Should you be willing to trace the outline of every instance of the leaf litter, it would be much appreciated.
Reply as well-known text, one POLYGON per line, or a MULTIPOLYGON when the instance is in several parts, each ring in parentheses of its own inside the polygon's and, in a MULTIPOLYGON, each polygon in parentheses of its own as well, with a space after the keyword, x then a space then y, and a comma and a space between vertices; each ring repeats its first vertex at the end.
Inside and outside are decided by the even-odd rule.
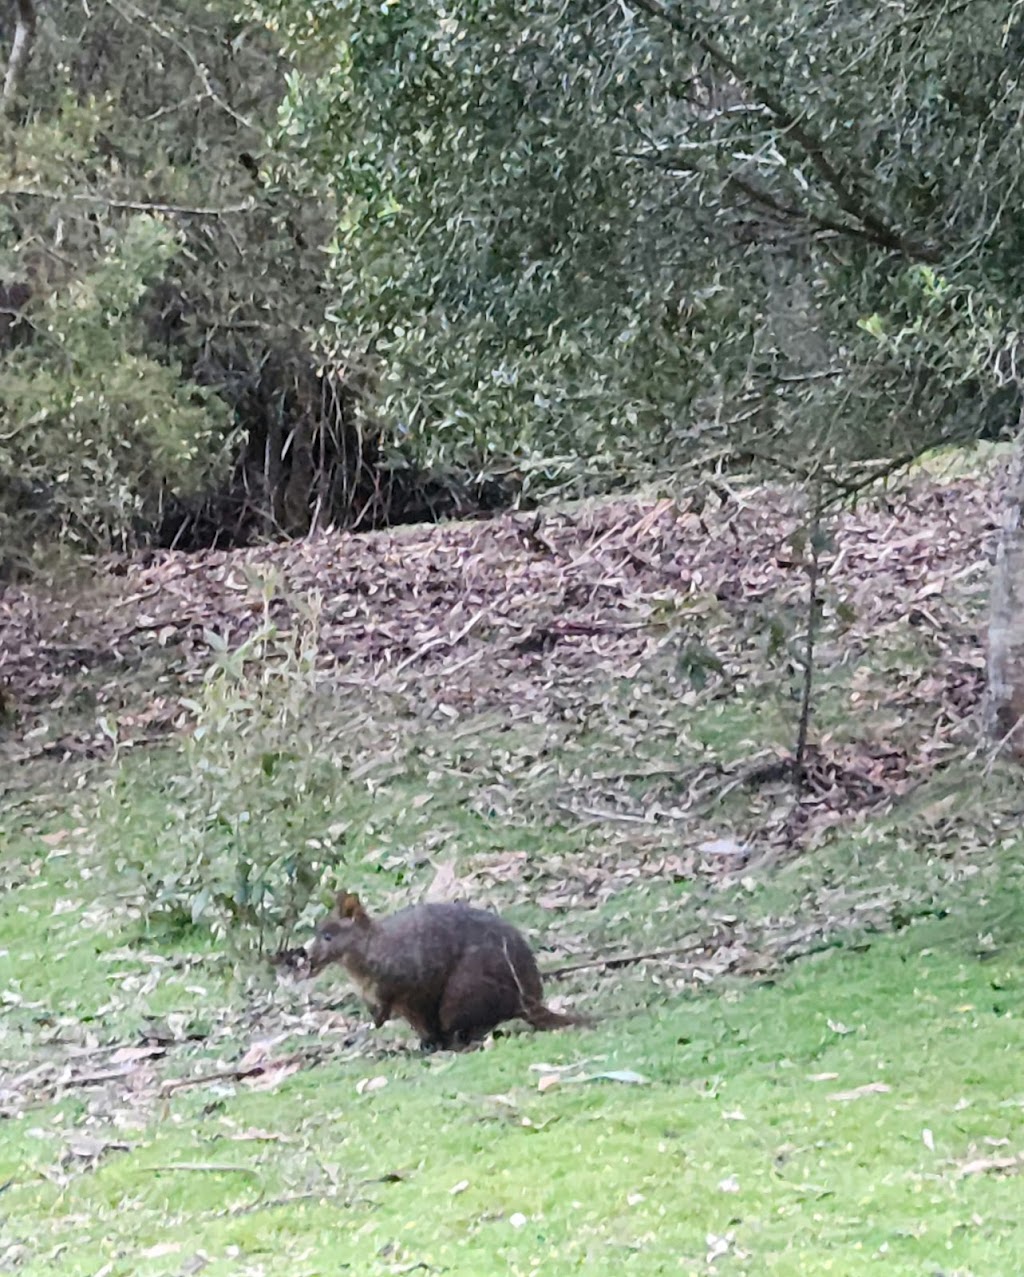
MULTIPOLYGON (((0 679, 17 710, 18 730, 0 741, 0 752, 11 764, 46 757, 92 757, 161 740, 191 724, 189 702, 211 662, 211 636, 231 651, 259 627, 264 605, 282 632, 297 625, 302 600, 319 599, 318 668, 327 702, 345 693, 346 724, 324 743, 347 762, 349 778, 371 787, 404 770, 410 723, 416 725, 435 779, 454 776, 467 785, 467 806, 487 820, 522 827, 524 808, 553 826, 569 823, 583 842, 540 864, 524 850, 485 851, 459 864, 438 854, 451 840, 446 826, 426 834, 418 853, 433 869, 430 899, 479 898, 524 882, 541 911, 576 919, 645 881, 727 886, 782 850, 814 849, 838 829, 904 798, 954 757, 978 705, 984 670, 978 619, 996 527, 989 483, 919 477, 836 518, 832 549, 823 561, 825 619, 819 655, 823 677, 844 677, 842 724, 823 723, 812 739, 799 795, 788 780, 786 739, 766 754, 764 737, 713 743, 701 734, 738 697, 791 709, 796 667, 787 640, 802 635, 807 577, 789 542, 804 518, 799 500, 788 490, 765 488, 724 498, 601 501, 545 516, 532 527, 520 516, 362 535, 326 533, 304 541, 232 552, 158 553, 94 562, 94 578, 79 591, 23 583, 0 588, 0 679), (744 803, 739 826, 728 802, 739 793, 744 803)), ((314 1001, 294 1012, 269 997, 249 1015, 264 1041, 271 1030, 307 1046, 173 1078, 162 1069, 185 1043, 182 1035, 61 1054, 14 1077, 0 1076, 0 1116, 78 1088, 106 1097, 95 1109, 113 1122, 183 1086, 240 1084, 267 1089, 323 1057, 325 1035, 366 1050, 350 1021, 314 1001)), ((754 923, 697 908, 700 930, 675 946, 594 953, 579 936, 559 930, 560 965, 548 963, 548 977, 657 963, 676 988, 695 987, 731 975, 761 978, 796 958, 828 947, 837 929, 886 923, 903 899, 897 887, 822 893, 791 911, 754 923)), ((236 1011, 225 1009, 203 1046, 238 1045, 236 1011)), ((428 814, 435 794, 430 774, 412 807, 428 814)), ((67 838, 46 836, 57 855, 67 838)))

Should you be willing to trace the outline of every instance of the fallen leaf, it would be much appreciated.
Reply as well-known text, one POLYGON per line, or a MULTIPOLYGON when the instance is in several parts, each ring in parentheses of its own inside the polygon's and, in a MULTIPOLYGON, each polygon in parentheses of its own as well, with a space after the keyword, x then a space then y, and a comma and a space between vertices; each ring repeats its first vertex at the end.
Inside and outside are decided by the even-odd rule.
POLYGON ((453 861, 448 861, 438 865, 433 879, 424 896, 424 900, 428 902, 449 902, 455 899, 459 894, 459 879, 456 873, 453 861))
POLYGON ((963 1178, 971 1175, 996 1172, 1013 1172, 1024 1168, 1024 1156, 1014 1156, 983 1158, 974 1159, 962 1165, 959 1169, 957 1178, 963 1178))
POLYGON ((132 1145, 122 1141, 108 1140, 79 1133, 69 1136, 67 1143, 67 1149, 72 1156, 84 1160, 95 1160, 102 1156, 107 1150, 128 1151, 132 1145))
POLYGON ((706 1262, 710 1265, 728 1253, 732 1247, 733 1241, 733 1235, 727 1234, 722 1236, 709 1233, 706 1237, 706 1243, 707 1249, 706 1262))
POLYGON ((740 842, 732 838, 719 838, 698 844, 697 850, 707 855, 726 857, 735 857, 747 855, 750 850, 748 844, 740 842))
POLYGON ((380 1090, 386 1086, 388 1079, 383 1076, 379 1075, 372 1078, 364 1078, 359 1080, 356 1085, 356 1090, 359 1095, 372 1093, 380 1090))
POLYGON ((850 1090, 831 1093, 827 1096, 830 1100, 843 1101, 855 1100, 869 1095, 889 1093, 892 1089, 889 1085, 882 1082, 872 1082, 850 1090))
POLYGON ((630 1070, 611 1070, 591 1074, 582 1079, 587 1081, 598 1080, 606 1080, 626 1084, 645 1085, 649 1083, 649 1079, 637 1072, 630 1070))
POLYGON ((237 1068, 241 1071, 255 1067, 264 1061, 270 1054, 270 1044, 266 1042, 254 1042, 239 1061, 237 1068))
POLYGON ((56 847, 62 845, 71 834, 71 830, 60 830, 49 833, 40 835, 40 841, 51 847, 56 847))
POLYGON ((227 1138, 232 1141, 239 1142, 273 1142, 290 1143, 295 1142, 295 1137, 286 1134, 268 1131, 257 1128, 251 1128, 231 1133, 227 1138))
POLYGON ((121 1047, 111 1055, 111 1064, 128 1063, 164 1055, 166 1052, 164 1047, 157 1045, 149 1045, 151 1046, 121 1047))

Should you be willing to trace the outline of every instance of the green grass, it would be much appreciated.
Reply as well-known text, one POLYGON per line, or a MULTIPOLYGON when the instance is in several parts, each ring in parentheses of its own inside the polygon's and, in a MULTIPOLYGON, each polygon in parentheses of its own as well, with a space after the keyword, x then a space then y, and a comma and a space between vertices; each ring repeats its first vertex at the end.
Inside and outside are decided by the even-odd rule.
MULTIPOLYGON (((226 765, 208 784, 174 744, 85 770, 37 767, 0 806, 0 1273, 87 1275, 276 1274, 624 1274, 1001 1276, 1020 1272, 1024 1225, 1016 1168, 998 1166, 1021 1149, 1024 896, 1017 778, 953 750, 903 798, 823 827, 778 865, 735 866, 693 852, 703 843, 775 830, 791 796, 784 786, 742 787, 726 772, 793 743, 792 688, 768 676, 695 691, 675 675, 669 649, 633 680, 605 670, 562 690, 565 712, 541 720, 498 698, 481 714, 443 722, 430 708, 347 696, 345 726, 300 716, 331 766, 306 804, 244 739, 254 715, 242 694, 205 761, 226 765), (327 973, 313 986, 278 979, 233 943, 149 917, 138 865, 168 874, 178 834, 246 802, 246 783, 261 803, 253 837, 287 847, 336 822, 327 877, 382 909, 419 896, 442 867, 530 933, 544 967, 706 941, 707 952, 572 973, 548 992, 599 1017, 594 1030, 537 1035, 517 1026, 480 1052, 421 1056, 403 1024, 351 1039, 366 1018, 341 974, 327 973), (300 1055, 304 1065, 267 1091, 230 1078, 167 1091, 167 1081, 231 1069, 262 1042, 272 1061, 300 1055), (115 1050, 157 1040, 164 1050, 103 1081, 115 1050), (808 933, 795 961, 778 961, 777 940, 808 933), (610 1072, 641 1075, 638 1081, 576 1077, 610 1072)), ((834 742, 890 742, 914 759, 933 731, 932 706, 893 702, 931 662, 927 639, 906 626, 822 671, 815 727, 834 742)), ((229 868, 233 846, 210 821, 229 868)))
MULTIPOLYGON (((894 893, 883 935, 873 915, 814 957, 784 967, 773 981, 716 980, 709 988, 656 962, 578 978, 555 990, 602 1016, 597 1029, 546 1035, 515 1031, 475 1054, 420 1056, 403 1025, 392 1025, 353 1049, 338 1028, 318 1039, 293 1021, 310 992, 239 965, 205 939, 147 931, 78 806, 56 795, 46 823, 20 822, 5 848, 0 957, 0 1090, 55 1053, 137 1041, 155 1024, 176 1025, 179 1040, 136 1087, 77 1087, 39 1095, 0 1123, 0 1257, 26 1273, 174 1274, 201 1257, 210 1273, 399 1273, 420 1264, 453 1274, 548 1273, 1013 1273, 1024 1242, 1018 1181, 992 1168, 961 1176, 971 1161, 1015 1154, 1024 1087, 1020 1076, 1024 891, 1014 865, 1020 847, 992 848, 989 855, 924 857, 895 814, 757 881, 707 888, 640 877, 592 910, 552 912, 510 896, 507 912, 543 940, 587 936, 593 952, 641 951, 677 941, 730 915, 769 932, 827 898, 845 902, 894 893), (264 1094, 234 1080, 161 1095, 160 1081, 235 1064, 255 1040, 277 1034, 275 1056, 316 1041, 333 1049, 264 1094), (537 1065, 570 1066, 562 1082, 542 1091, 537 1065), (643 1083, 570 1077, 615 1070, 642 1074, 643 1083)), ((444 808, 460 835, 465 865, 494 848, 486 824, 444 808)), ((359 1018, 343 980, 324 976, 312 993, 319 1006, 339 1003, 359 1018)), ((370 863, 350 869, 371 898, 387 878, 370 863)), ((399 775, 388 794, 393 810, 414 811, 399 775)))
POLYGON ((407 1053, 319 1066, 288 1079, 272 1094, 250 1094, 240 1085, 212 1100, 208 1088, 179 1093, 119 1150, 59 1186, 46 1179, 69 1132, 87 1128, 88 1105, 72 1099, 3 1124, 0 1156, 7 1243, 28 1245, 31 1257, 20 1271, 82 1273, 163 1273, 202 1253, 215 1271, 388 1273, 414 1262, 457 1274, 556 1272, 706 1273, 709 1234, 725 1240, 714 1270, 723 1273, 996 1271, 1015 1272, 1024 1237, 1017 1181, 982 1173, 960 1177, 959 1169, 974 1158, 1015 1151, 1021 1104, 1021 945, 982 961, 971 933, 939 920, 795 967, 780 984, 674 999, 609 1020, 593 1032, 512 1036, 477 1054, 427 1058, 407 1053), (640 1072, 645 1085, 598 1080, 537 1090, 539 1062, 640 1072), (879 1082, 892 1089, 843 1100, 835 1097, 879 1082), (380 1090, 359 1094, 356 1083, 369 1076, 388 1079, 380 1090), (231 1140, 243 1132, 286 1139, 231 1140))

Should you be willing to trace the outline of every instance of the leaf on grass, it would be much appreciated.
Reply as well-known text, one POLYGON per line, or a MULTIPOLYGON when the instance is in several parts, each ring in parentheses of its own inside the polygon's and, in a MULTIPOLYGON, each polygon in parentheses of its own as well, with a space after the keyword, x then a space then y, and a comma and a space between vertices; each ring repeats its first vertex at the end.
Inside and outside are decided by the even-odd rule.
POLYGON ((438 865, 433 879, 424 896, 424 900, 428 902, 448 902, 453 900, 458 896, 460 883, 452 860, 438 865))
POLYGON ((732 1234, 720 1235, 708 1233, 706 1237, 707 1254, 706 1261, 708 1265, 712 1265, 718 1259, 728 1254, 732 1248, 734 1239, 732 1234))
POLYGON ((483 862, 476 876, 482 878, 486 878, 496 882, 505 882, 517 880, 522 876, 523 871, 527 864, 528 858, 526 852, 507 852, 498 854, 483 862))
POLYGON ((1024 1155, 1002 1157, 976 1158, 961 1165, 958 1171, 957 1178, 963 1178, 971 1175, 993 1173, 1012 1173, 1024 1169, 1024 1155))
POLYGON ((726 837, 706 841, 698 844, 697 850, 706 855, 726 857, 734 857, 746 855, 750 850, 749 845, 732 838, 726 837))
POLYGON ((73 831, 67 830, 60 830, 38 836, 41 841, 48 846, 53 847, 61 846, 73 831))
POLYGON ((166 1054, 166 1050, 163 1046, 155 1045, 147 1046, 127 1046, 119 1048, 110 1057, 112 1064, 130 1063, 166 1054))
POLYGON ((875 1094, 890 1093, 892 1088, 887 1084, 882 1082, 872 1082, 850 1090, 830 1093, 827 1098, 831 1100, 842 1101, 854 1100, 875 1094))
POLYGON ((359 1080, 356 1084, 356 1090, 359 1095, 372 1093, 380 1090, 386 1086, 388 1079, 383 1076, 379 1075, 372 1078, 364 1078, 359 1080))
POLYGON ((244 1130, 232 1133, 227 1137, 230 1141, 241 1142, 272 1142, 291 1143, 295 1142, 295 1137, 287 1134, 254 1128, 249 1128, 244 1130))
POLYGON ((576 892, 570 890, 558 890, 537 895, 534 899, 534 903, 541 908, 550 911, 555 911, 569 908, 574 905, 576 892))
POLYGON ((585 1083, 605 1080, 628 1085, 649 1085, 649 1079, 637 1072, 630 1070, 608 1070, 587 1074, 579 1074, 574 1076, 562 1075, 560 1080, 565 1084, 585 1083))
POLYGON ((253 1043, 240 1060, 237 1067, 241 1071, 257 1067, 270 1056, 271 1044, 265 1040, 253 1043))
POLYGON ((637 1072, 630 1070, 610 1070, 587 1075, 579 1080, 585 1081, 606 1080, 625 1084, 642 1085, 649 1084, 649 1079, 637 1072))
POLYGON ((132 1146, 123 1141, 104 1139, 77 1133, 70 1136, 67 1142, 67 1150, 71 1157, 86 1161, 95 1161, 102 1157, 108 1150, 123 1151, 128 1151, 132 1146))

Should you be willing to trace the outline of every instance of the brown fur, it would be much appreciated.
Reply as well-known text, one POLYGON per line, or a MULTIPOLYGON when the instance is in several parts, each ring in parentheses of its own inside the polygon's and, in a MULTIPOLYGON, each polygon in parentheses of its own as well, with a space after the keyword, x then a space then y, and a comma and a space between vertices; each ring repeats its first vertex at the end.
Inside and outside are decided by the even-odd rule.
POLYGON ((540 973, 530 947, 520 932, 497 915, 462 904, 422 904, 380 919, 371 919, 355 894, 340 892, 329 916, 320 924, 308 953, 312 976, 334 961, 344 966, 361 993, 378 1028, 393 1016, 405 1019, 417 1033, 424 1048, 460 1046, 482 1036, 504 1021, 519 1017, 537 1029, 547 1030, 588 1023, 584 1018, 559 1014, 544 1006, 540 973))

